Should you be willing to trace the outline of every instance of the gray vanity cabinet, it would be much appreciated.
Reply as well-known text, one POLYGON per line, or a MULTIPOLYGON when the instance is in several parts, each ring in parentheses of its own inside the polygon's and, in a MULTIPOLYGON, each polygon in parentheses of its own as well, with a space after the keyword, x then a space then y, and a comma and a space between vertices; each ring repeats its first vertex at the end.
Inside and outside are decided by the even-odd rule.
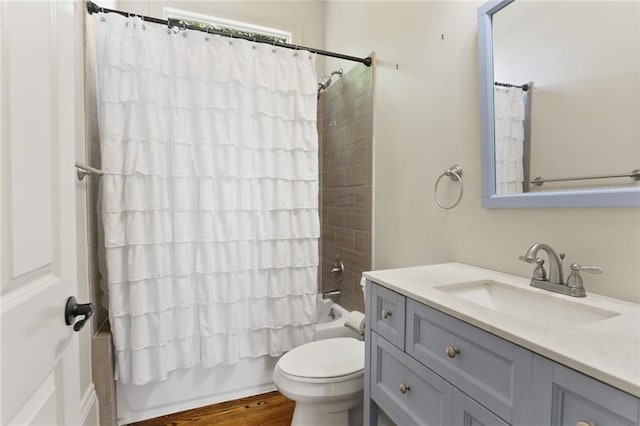
POLYGON ((640 424, 638 399, 632 396, 556 363, 553 363, 553 381, 551 426, 628 426, 640 424))
POLYGON ((374 283, 367 286, 367 318, 372 318, 366 332, 365 425, 376 425, 378 407, 400 426, 420 425, 437 426, 502 426, 511 425, 534 426, 628 426, 640 424, 640 403, 639 399, 536 354, 526 349, 374 283))

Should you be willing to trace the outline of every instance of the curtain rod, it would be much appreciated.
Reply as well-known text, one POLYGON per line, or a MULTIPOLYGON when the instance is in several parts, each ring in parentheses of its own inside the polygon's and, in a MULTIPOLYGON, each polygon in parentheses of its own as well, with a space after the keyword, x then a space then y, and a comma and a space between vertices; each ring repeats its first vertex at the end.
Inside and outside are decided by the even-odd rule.
POLYGON ((494 83, 495 86, 505 87, 509 87, 520 88, 524 91, 527 91, 529 87, 527 84, 521 85, 516 85, 507 83, 495 82, 494 83))
POLYGON ((371 57, 361 58, 343 54, 293 44, 277 42, 271 42, 254 39, 253 37, 236 34, 230 34, 214 28, 204 29, 184 23, 179 23, 179 20, 170 18, 165 20, 126 12, 107 8, 101 7, 89 0, 87 2, 87 10, 89 14, 100 13, 116 13, 128 17, 133 16, 141 18, 143 21, 180 28, 200 31, 232 38, 239 38, 254 42, 267 44, 279 47, 298 50, 304 50, 321 55, 352 61, 359 62, 369 67, 372 63, 371 57))

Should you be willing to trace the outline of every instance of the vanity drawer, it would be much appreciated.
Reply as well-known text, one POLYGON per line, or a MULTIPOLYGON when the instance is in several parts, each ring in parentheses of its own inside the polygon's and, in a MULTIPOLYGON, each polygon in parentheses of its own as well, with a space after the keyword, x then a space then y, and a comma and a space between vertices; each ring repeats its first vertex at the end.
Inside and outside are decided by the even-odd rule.
POLYGON ((558 364, 554 364, 553 373, 552 426, 585 426, 589 425, 604 426, 627 426, 640 424, 639 412, 640 408, 640 403, 638 399, 632 396, 598 381, 558 364))
POLYGON ((434 309, 409 299, 407 305, 406 352, 500 417, 508 423, 512 422, 512 410, 516 389, 522 389, 522 382, 530 379, 526 373, 531 371, 532 359, 530 352, 513 344, 434 309))
POLYGON ((371 377, 371 397, 384 412, 398 425, 427 425, 432 426, 452 424, 453 401, 454 389, 449 383, 402 352, 386 340, 379 337, 374 331, 371 335, 372 360, 371 377))
POLYGON ((399 348, 404 350, 405 326, 405 307, 406 299, 404 296, 373 283, 372 284, 371 304, 372 308, 371 311, 373 318, 371 322, 372 330, 376 332, 381 336, 388 340, 399 348))

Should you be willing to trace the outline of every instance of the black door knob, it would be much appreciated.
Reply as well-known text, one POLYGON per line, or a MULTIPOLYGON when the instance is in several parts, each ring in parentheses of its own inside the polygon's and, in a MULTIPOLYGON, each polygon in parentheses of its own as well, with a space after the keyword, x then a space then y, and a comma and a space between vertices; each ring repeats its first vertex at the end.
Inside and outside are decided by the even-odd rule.
POLYGON ((80 304, 77 303, 77 299, 72 296, 67 299, 65 307, 65 322, 68 326, 73 324, 73 328, 76 332, 80 331, 85 324, 93 314, 96 306, 92 303, 80 304), (76 317, 83 316, 82 319, 74 323, 76 317))

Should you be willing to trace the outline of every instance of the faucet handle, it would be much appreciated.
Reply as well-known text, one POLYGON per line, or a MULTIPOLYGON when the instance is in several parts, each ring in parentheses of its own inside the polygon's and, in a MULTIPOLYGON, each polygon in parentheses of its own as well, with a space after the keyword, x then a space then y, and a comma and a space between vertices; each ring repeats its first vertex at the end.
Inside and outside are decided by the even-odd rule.
POLYGON ((595 266, 583 266, 579 264, 575 263, 572 263, 570 267, 572 271, 574 271, 578 273, 582 271, 595 274, 601 274, 603 270, 599 267, 595 266))
POLYGON ((590 272, 588 273, 598 274, 602 273, 602 268, 595 266, 583 266, 576 263, 572 263, 570 267, 572 271, 569 276, 567 280, 567 287, 571 288, 571 295, 582 297, 586 295, 583 284, 583 279, 580 273, 581 271, 590 272))
POLYGON ((519 256, 519 260, 520 260, 527 263, 532 263, 530 264, 536 263, 539 265, 543 264, 544 262, 544 260, 540 258, 536 258, 528 256, 519 256))
POLYGON ((519 256, 519 260, 529 263, 536 263, 537 265, 533 273, 532 279, 542 281, 546 281, 547 279, 546 272, 544 268, 544 259, 540 258, 536 258, 528 256, 519 256))

